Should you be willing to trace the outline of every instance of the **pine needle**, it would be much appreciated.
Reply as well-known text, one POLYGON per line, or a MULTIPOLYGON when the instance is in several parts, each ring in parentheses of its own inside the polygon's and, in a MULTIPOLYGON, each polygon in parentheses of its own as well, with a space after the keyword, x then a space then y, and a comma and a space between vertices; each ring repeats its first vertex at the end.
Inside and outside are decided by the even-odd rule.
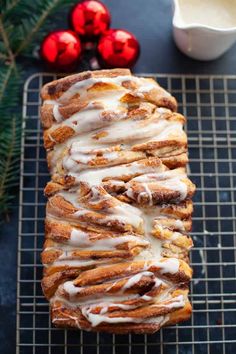
POLYGON ((5 6, 3 6, 2 13, 4 15, 6 14, 14 8, 21 0, 6 0, 5 2, 5 6))
POLYGON ((15 60, 15 59, 12 51, 10 45, 7 33, 5 30, 2 19, 0 16, 0 34, 2 38, 4 45, 8 53, 10 61, 11 61, 11 65, 13 65, 15 69, 15 60))
POLYGON ((2 102, 6 88, 9 82, 13 68, 13 65, 10 64, 8 67, 4 67, 1 69, 0 76, 0 104, 1 106, 2 102))
POLYGON ((19 104, 19 94, 21 83, 20 77, 21 69, 18 64, 17 71, 15 70, 13 65, 4 65, 0 66, 0 128, 2 122, 9 119, 9 116, 13 116, 12 115, 19 104))
POLYGON ((0 137, 0 215, 2 216, 7 213, 12 200, 11 188, 18 184, 19 168, 20 149, 21 133, 21 127, 20 120, 14 117, 10 122, 6 123, 3 130, 1 130, 0 137))
POLYGON ((14 187, 18 185, 19 178, 20 144, 22 131, 21 130, 21 117, 15 115, 21 104, 22 83, 21 78, 21 68, 18 62, 19 55, 25 53, 32 55, 32 48, 36 46, 35 41, 47 31, 49 23, 44 25, 49 16, 64 5, 73 3, 71 0, 36 0, 32 1, 26 0, 1 0, 0 11, 0 218, 7 214, 12 206, 15 192, 14 187))
POLYGON ((40 17, 38 17, 36 21, 32 20, 33 26, 30 31, 28 27, 25 22, 25 27, 27 30, 27 35, 24 40, 15 51, 15 55, 17 55, 23 51, 29 44, 42 26, 46 19, 58 6, 63 1, 59 0, 45 0, 44 3, 40 17))

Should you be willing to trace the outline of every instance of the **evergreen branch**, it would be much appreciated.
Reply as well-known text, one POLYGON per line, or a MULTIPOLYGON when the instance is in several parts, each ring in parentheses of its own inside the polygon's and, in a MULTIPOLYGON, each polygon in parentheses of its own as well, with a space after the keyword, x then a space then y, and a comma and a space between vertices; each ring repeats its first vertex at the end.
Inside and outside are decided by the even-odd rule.
POLYGON ((16 50, 15 52, 15 56, 22 52, 29 44, 34 36, 39 30, 46 19, 55 8, 60 4, 61 0, 52 0, 48 5, 42 13, 35 24, 34 28, 29 32, 25 39, 16 50))
POLYGON ((0 78, 1 79, 0 86, 0 105, 1 105, 4 95, 5 91, 10 79, 12 71, 13 71, 13 63, 11 63, 8 67, 7 71, 5 71, 5 74, 3 69, 1 74, 0 72, 0 78))
POLYGON ((8 59, 7 55, 5 55, 5 54, 0 52, 0 60, 4 60, 4 61, 8 59))
MULTIPOLYGON (((5 0, 1 6, 0 21, 0 218, 10 210, 14 196, 14 186, 18 185, 21 132, 21 121, 20 117, 11 118, 18 108, 21 97, 20 90, 22 84, 20 75, 21 69, 18 60, 18 56, 27 49, 28 53, 32 53, 32 48, 35 43, 35 38, 39 39, 48 29, 51 23, 46 21, 49 16, 64 5, 68 6, 73 0, 35 0, 31 2, 28 0, 5 0)), ((54 18, 57 18, 55 13, 54 18)))
POLYGON ((19 98, 20 98, 19 94, 22 82, 20 77, 21 69, 18 64, 17 69, 17 73, 15 70, 11 70, 9 78, 7 77, 9 72, 9 65, 0 65, 0 122, 0 133, 6 120, 7 122, 11 116, 15 114, 17 107, 19 107, 19 98), (7 79, 7 84, 4 83, 7 79))
POLYGON ((18 3, 22 0, 14 0, 8 5, 7 10, 7 11, 11 11, 17 4, 18 6, 18 3))
POLYGON ((15 66, 15 59, 12 51, 10 45, 7 34, 4 28, 3 21, 2 23, 2 18, 0 15, 0 33, 2 37, 3 41, 4 44, 9 56, 9 58, 15 69, 16 64, 15 66))
POLYGON ((10 206, 12 197, 9 193, 9 189, 17 185, 18 181, 19 164, 20 148, 21 132, 19 120, 14 117, 11 121, 6 124, 5 129, 1 131, 0 140, 0 147, 1 151, 0 162, 0 215, 2 215, 8 211, 10 206))
POLYGON ((12 0, 14 1, 10 1, 6 3, 5 7, 2 11, 2 14, 3 16, 10 11, 15 7, 16 7, 21 0, 12 0))

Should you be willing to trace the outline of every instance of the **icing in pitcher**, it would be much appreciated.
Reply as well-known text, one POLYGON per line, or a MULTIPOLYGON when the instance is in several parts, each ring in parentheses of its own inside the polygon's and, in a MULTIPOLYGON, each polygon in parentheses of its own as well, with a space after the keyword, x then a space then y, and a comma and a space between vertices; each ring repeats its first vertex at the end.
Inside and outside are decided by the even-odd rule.
POLYGON ((201 60, 210 60, 215 59, 221 55, 233 45, 236 40, 236 0, 174 0, 173 33, 176 44, 181 51, 190 57, 201 60))

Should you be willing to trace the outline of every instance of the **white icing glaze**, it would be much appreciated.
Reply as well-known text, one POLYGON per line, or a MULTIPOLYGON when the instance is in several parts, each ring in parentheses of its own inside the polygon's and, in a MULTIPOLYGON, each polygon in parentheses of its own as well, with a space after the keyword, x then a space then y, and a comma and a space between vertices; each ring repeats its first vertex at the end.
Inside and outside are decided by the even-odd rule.
POLYGON ((161 304, 155 304, 154 307, 165 307, 169 309, 173 309, 174 308, 176 309, 184 307, 184 306, 186 302, 186 300, 183 295, 179 295, 179 296, 172 298, 170 302, 168 304, 164 304, 160 303, 161 304))
POLYGON ((110 250, 114 249, 119 245, 128 242, 138 243, 139 244, 145 246, 149 244, 147 240, 143 239, 137 237, 132 235, 128 235, 117 237, 113 237, 95 240, 91 241, 86 233, 79 230, 73 229, 71 233, 71 235, 70 240, 66 244, 75 248, 77 247, 84 248, 91 250, 110 250))
MULTIPOLYGON (((143 183, 143 186, 145 191, 140 193, 138 197, 138 202, 139 204, 143 195, 144 195, 148 197, 150 207, 152 204, 153 206, 152 194, 149 188, 147 183, 143 183)), ((129 191, 128 192, 129 194, 129 191)))
POLYGON ((108 209, 108 213, 112 212, 113 214, 114 212, 114 216, 108 216, 108 219, 112 220, 113 219, 117 217, 121 220, 132 225, 137 228, 141 225, 143 224, 143 219, 142 219, 140 210, 137 208, 132 206, 125 203, 120 202, 119 205, 116 206, 108 209))
POLYGON ((119 158, 119 154, 120 152, 112 150, 115 148, 103 148, 97 149, 90 146, 91 147, 81 146, 77 142, 73 142, 70 149, 69 155, 64 158, 63 161, 63 166, 69 171, 71 171, 78 172, 88 168, 92 161, 98 157, 102 157, 109 162, 113 162, 115 159, 119 158))
MULTIPOLYGON (((74 84, 61 96, 60 97, 59 101, 62 102, 70 100, 74 95, 79 93, 81 99, 82 98, 86 95, 88 89, 94 85, 94 84, 102 82, 105 83, 111 83, 117 85, 121 85, 123 81, 129 80, 133 77, 129 76, 116 76, 118 77, 110 78, 91 78, 81 81, 77 82, 74 84)), ((116 93, 115 89, 110 91, 115 91, 116 93)))
MULTIPOLYGON (((181 169, 168 171, 164 171, 162 165, 156 166, 146 166, 136 161, 128 164, 99 168, 89 168, 93 161, 99 156, 110 162, 120 157, 116 147, 123 143, 126 149, 130 150, 135 143, 140 143, 164 141, 183 134, 183 123, 166 119, 165 114, 171 111, 160 107, 148 118, 144 115, 134 119, 127 119, 128 105, 120 101, 123 95, 131 91, 121 86, 124 81, 133 81, 137 86, 132 95, 142 98, 153 89, 159 89, 165 97, 170 95, 149 80, 128 76, 121 76, 112 78, 92 78, 75 83, 56 101, 47 99, 43 104, 52 104, 55 121, 51 130, 64 126, 71 127, 77 134, 62 144, 58 144, 54 147, 52 165, 56 165, 63 157, 62 167, 66 173, 74 177, 79 186, 69 191, 61 191, 57 193, 71 203, 78 209, 73 216, 83 223, 89 213, 95 212, 102 216, 101 225, 111 227, 113 221, 117 221, 121 224, 130 225, 144 233, 144 238, 129 234, 90 240, 89 232, 73 228, 69 239, 65 244, 58 243, 51 248, 58 248, 63 251, 57 260, 53 262, 53 266, 60 266, 79 267, 102 264, 107 265, 107 260, 79 259, 73 255, 73 251, 77 249, 99 251, 114 250, 123 243, 131 243, 131 247, 138 245, 144 247, 140 254, 133 257, 134 261, 142 260, 146 261, 142 271, 128 277, 121 291, 113 296, 106 294, 95 294, 88 298, 79 298, 79 294, 82 288, 74 285, 73 281, 67 281, 60 286, 69 296, 69 300, 56 294, 51 300, 52 303, 58 299, 68 306, 80 308, 83 315, 94 327, 102 323, 153 323, 162 325, 169 319, 168 315, 149 318, 132 318, 127 316, 110 317, 108 313, 111 306, 115 306, 124 311, 134 309, 137 305, 128 305, 120 302, 139 298, 145 301, 152 301, 157 308, 163 306, 169 309, 176 309, 184 306, 186 299, 181 295, 172 299, 167 290, 154 298, 146 294, 122 294, 140 281, 146 275, 154 278, 154 288, 160 287, 164 281, 156 276, 150 270, 152 266, 159 268, 158 274, 174 274, 178 272, 180 264, 177 258, 169 258, 162 262, 162 241, 152 235, 153 224, 154 220, 158 223, 158 218, 166 218, 161 213, 159 207, 155 206, 151 213, 149 209, 139 208, 120 201, 111 195, 100 189, 104 180, 108 180, 115 185, 128 188, 126 194, 133 199, 132 182, 141 183, 144 190, 138 196, 138 204, 143 197, 147 198, 149 207, 153 206, 153 197, 150 184, 157 183, 160 187, 180 192, 178 200, 184 200, 187 195, 187 187, 183 180, 187 176, 181 169), (59 112, 60 105, 70 100, 75 94, 79 94, 79 99, 86 101, 87 89, 99 82, 116 84, 117 87, 106 92, 99 93, 88 105, 65 120, 59 112), (91 192, 87 209, 80 203, 79 195, 76 191, 82 184, 86 184, 91 192), (100 313, 92 313, 97 306, 101 307, 100 313), (161 304, 166 300, 172 300, 167 304, 161 304), (105 205, 104 210, 100 205, 102 201, 105 205), (130 182, 118 180, 122 177, 130 182), (69 151, 64 154, 65 145, 69 151)), ((176 220, 173 225, 181 231, 185 231, 182 220, 176 220)), ((176 239, 180 233, 173 232, 170 240, 176 239)), ((78 318, 70 316, 75 322, 79 328, 78 318)), ((115 279, 109 289, 113 287, 119 279, 115 279)), ((163 228, 161 224, 155 227, 163 228)), ((54 141, 50 133, 49 138, 54 141)))
POLYGON ((199 23, 205 30, 205 26, 213 28, 217 30, 222 29, 234 29, 236 25, 236 5, 235 0, 196 0, 179 0, 179 13, 180 29, 182 26, 198 26, 199 23))
POLYGON ((88 266, 97 264, 98 262, 102 263, 104 263, 107 261, 105 260, 102 262, 103 261, 93 260, 85 260, 69 259, 69 260, 64 257, 64 254, 57 259, 57 260, 53 262, 53 266, 61 266, 78 267, 86 267, 88 266))
POLYGON ((90 246, 91 242, 89 240, 88 234, 82 230, 74 229, 71 231, 71 235, 69 241, 67 242, 70 246, 75 247, 86 247, 86 248, 90 246))
MULTIPOLYGON (((67 313, 67 318, 74 321, 77 327, 77 328, 81 329, 80 328, 78 317, 69 315, 67 313)), ((63 318, 57 317, 53 317, 52 322, 52 323, 56 323, 61 321, 65 321, 65 319, 63 318)), ((54 309, 53 309, 54 311, 56 310, 54 309)))
POLYGON ((77 82, 74 84, 61 96, 60 97, 59 101, 62 102, 67 101, 74 96, 74 95, 79 93, 80 97, 81 98, 82 98, 87 94, 87 90, 95 84, 98 83, 109 83, 120 86, 115 89, 117 90, 110 90, 113 91, 122 90, 126 91, 125 87, 121 87, 122 83, 126 81, 130 81, 136 83, 139 87, 136 91, 136 92, 141 94, 145 92, 147 92, 154 88, 158 88, 167 96, 169 96, 169 93, 155 84, 146 79, 132 76, 128 76, 123 75, 125 76, 118 76, 111 78, 104 78, 100 77, 98 78, 95 77, 91 78, 81 81, 77 82))
MULTIPOLYGON (((73 130, 79 134, 85 133, 93 131, 102 127, 106 127, 107 126, 115 121, 123 119, 126 117, 126 112, 122 109, 117 107, 114 111, 110 112, 107 107, 103 107, 103 101, 99 102, 99 109, 96 102, 90 103, 86 108, 82 109, 78 112, 74 113, 71 117, 65 120, 60 126, 67 126, 73 128, 73 130), (105 113, 109 115, 112 119, 105 119, 104 116, 105 113)), ((55 123, 53 127, 58 127, 55 123)))
POLYGON ((68 307, 72 307, 84 305, 89 305, 92 307, 103 306, 100 304, 106 304, 106 306, 110 306, 119 304, 119 302, 138 299, 140 295, 136 294, 128 294, 122 295, 122 292, 111 295, 107 293, 102 294, 102 299, 100 293, 89 296, 79 297, 83 287, 74 286, 73 281, 68 281, 61 285, 61 290, 65 291, 69 296, 69 302, 63 297, 56 294, 53 299, 52 302, 60 299, 60 301, 67 302, 68 307))
MULTIPOLYGON (((112 221, 116 221, 120 224, 123 225, 127 224, 131 225, 135 228, 140 228, 143 224, 143 220, 141 216, 141 213, 139 209, 131 206, 119 201, 116 201, 116 205, 112 207, 106 207, 106 213, 99 213, 103 217, 98 222, 107 226, 110 226, 112 221)), ((89 217, 91 210, 86 209, 82 207, 77 200, 77 196, 76 193, 72 193, 64 191, 60 191, 58 194, 75 206, 78 210, 73 214, 77 219, 89 217)), ((108 194, 107 194, 107 198, 114 198, 108 194)), ((94 223, 97 220, 95 219, 94 223)), ((85 222, 84 220, 81 222, 85 222)))
POLYGON ((140 281, 143 276, 152 276, 153 274, 152 272, 144 271, 145 272, 141 272, 136 274, 128 279, 123 288, 124 290, 128 289, 132 287, 137 283, 140 281))
MULTIPOLYGON (((177 172, 174 170, 169 170, 171 171, 166 171, 158 173, 146 174, 133 178, 132 181, 141 182, 145 190, 143 193, 148 196, 149 202, 149 204, 152 203, 152 196, 150 197, 151 192, 150 191, 147 187, 147 183, 156 183, 161 187, 175 191, 179 192, 179 198, 178 198, 180 201, 186 199, 188 190, 186 184, 182 180, 187 177, 185 173, 183 173, 181 169, 177 172)), ((130 190, 129 188, 126 192, 128 196, 133 197, 133 195, 132 186, 130 190)), ((140 194, 139 197, 140 199, 140 194)))
POLYGON ((81 291, 81 288, 74 285, 73 281, 66 281, 63 285, 64 290, 70 295, 70 300, 81 291))
POLYGON ((97 314, 91 313, 91 311, 90 307, 82 307, 82 313, 85 318, 91 323, 92 327, 95 327, 104 322, 107 323, 123 323, 136 322, 134 323, 140 322, 143 320, 141 319, 137 319, 129 317, 111 317, 99 314, 97 314))
POLYGON ((168 316, 161 316, 148 318, 132 317, 109 317, 108 315, 100 314, 102 313, 98 314, 91 313, 91 307, 87 306, 89 307, 82 307, 82 313, 85 318, 90 322, 93 327, 95 327, 102 323, 131 323, 153 323, 162 325, 163 324, 168 320, 168 316))
POLYGON ((114 166, 107 168, 101 168, 99 169, 82 171, 79 175, 75 173, 72 172, 71 175, 75 177, 78 182, 84 182, 90 185, 99 185, 104 179, 105 178, 111 178, 118 177, 122 176, 127 177, 131 175, 140 174, 145 172, 146 171, 154 171, 159 168, 149 166, 145 167, 142 163, 134 162, 129 164, 123 165, 114 166))
POLYGON ((159 141, 166 140, 171 133, 175 134, 182 129, 182 123, 174 123, 170 121, 166 120, 160 120, 156 119, 156 121, 151 119, 146 121, 132 120, 127 120, 114 123, 110 128, 110 126, 105 129, 106 134, 98 139, 99 143, 105 143, 107 144, 125 142, 129 142, 129 143, 154 137, 153 141, 159 141))
POLYGON ((169 273, 170 274, 174 274, 178 272, 179 268, 179 260, 175 258, 169 258, 164 261, 166 262, 159 262, 153 261, 153 265, 154 265, 161 268, 161 269, 160 273, 163 274, 169 273))
POLYGON ((63 118, 59 111, 59 104, 54 104, 53 109, 53 115, 55 119, 58 123, 62 121, 63 119, 63 118))
POLYGON ((48 105, 46 104, 51 105, 57 104, 57 101, 56 100, 46 99, 48 100, 44 100, 43 105, 48 105))
POLYGON ((135 257, 135 260, 146 260, 144 261, 155 259, 159 259, 161 258, 162 248, 162 241, 150 235, 148 237, 146 234, 146 239, 148 239, 150 246, 142 251, 141 252, 140 254, 135 257))
POLYGON ((142 94, 146 93, 152 90, 152 89, 156 89, 156 85, 155 84, 150 82, 151 83, 145 84, 147 85, 141 86, 138 90, 137 96, 138 95, 142 96, 142 94))
POLYGON ((175 220, 175 224, 174 222, 175 227, 179 229, 181 231, 185 231, 185 227, 183 221, 179 220, 175 220))
POLYGON ((144 320, 144 323, 148 323, 159 324, 161 326, 166 322, 169 320, 169 315, 165 315, 165 316, 152 317, 144 320))

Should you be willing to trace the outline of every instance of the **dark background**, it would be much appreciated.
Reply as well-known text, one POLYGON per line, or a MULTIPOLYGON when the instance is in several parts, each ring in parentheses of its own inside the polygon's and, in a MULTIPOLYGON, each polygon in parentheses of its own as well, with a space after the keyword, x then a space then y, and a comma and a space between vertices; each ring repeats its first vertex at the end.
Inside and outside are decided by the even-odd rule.
MULTIPOLYGON (((175 46, 172 37, 171 25, 172 19, 171 0, 103 0, 112 13, 112 28, 124 28, 134 33, 137 37, 141 46, 141 54, 139 60, 134 68, 135 72, 143 73, 152 72, 166 73, 213 74, 235 74, 236 70, 235 66, 236 60, 236 45, 232 48, 223 56, 219 59, 211 62, 202 62, 192 60, 181 54, 175 46)), ((16 205, 10 217, 10 223, 1 225, 0 250, 1 269, 0 274, 0 354, 11 354, 15 352, 16 299, 16 281, 17 243, 18 213, 17 199, 16 205)), ((22 58, 21 61, 24 67, 23 76, 24 80, 33 73, 46 70, 38 59, 30 60, 22 58)), ((61 22, 57 24, 52 22, 52 29, 67 27, 66 16, 62 13, 61 22)), ((81 65, 78 70, 85 69, 81 65)), ((23 107, 19 107, 20 112, 23 107)))

